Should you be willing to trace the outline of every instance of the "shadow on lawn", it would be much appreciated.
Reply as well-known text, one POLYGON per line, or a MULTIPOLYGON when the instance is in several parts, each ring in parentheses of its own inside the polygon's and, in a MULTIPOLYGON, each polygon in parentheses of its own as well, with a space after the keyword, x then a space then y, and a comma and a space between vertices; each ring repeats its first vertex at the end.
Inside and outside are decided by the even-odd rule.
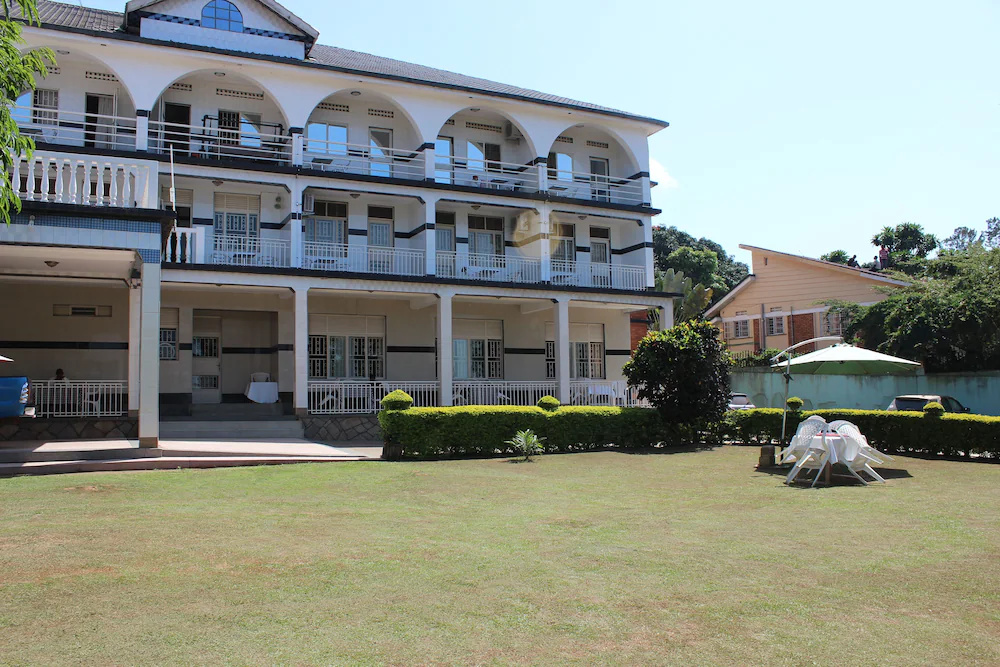
MULTIPOLYGON (((836 464, 833 468, 833 476, 836 481, 834 485, 841 486, 847 485, 862 486, 847 470, 842 464, 836 464)), ((906 469, 888 468, 883 468, 875 466, 875 470, 886 480, 895 479, 904 479, 914 477, 906 469)), ((774 476, 787 477, 791 470, 791 465, 784 466, 756 467, 756 471, 774 476)), ((803 480, 808 480, 806 486, 811 483, 814 472, 804 472, 802 472, 793 486, 803 486, 803 480)), ((822 478, 817 486, 824 484, 822 478)))

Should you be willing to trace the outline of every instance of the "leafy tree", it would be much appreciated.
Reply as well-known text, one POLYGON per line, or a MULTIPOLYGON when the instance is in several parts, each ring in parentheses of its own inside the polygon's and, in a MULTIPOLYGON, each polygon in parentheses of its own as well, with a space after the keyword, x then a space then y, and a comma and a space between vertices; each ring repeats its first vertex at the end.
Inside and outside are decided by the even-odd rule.
POLYGON ((895 228, 888 226, 884 227, 880 232, 873 237, 872 244, 877 247, 885 246, 892 255, 899 255, 922 258, 926 258, 930 252, 938 247, 938 242, 935 236, 929 233, 925 233, 921 225, 909 222, 898 224, 895 228))
POLYGON ((0 0, 3 16, 0 20, 0 221, 10 225, 11 211, 18 212, 22 209, 20 200, 16 197, 10 180, 14 156, 29 155, 34 151, 33 139, 21 135, 11 109, 22 92, 35 88, 34 74, 48 75, 46 63, 55 64, 55 56, 51 49, 43 48, 21 53, 19 47, 25 43, 22 37, 21 23, 12 19, 12 9, 20 9, 15 14, 28 23, 40 24, 35 0, 16 0, 17 8, 11 0, 0 0))
POLYGON ((718 274, 718 259, 716 254, 709 250, 699 250, 684 246, 672 252, 666 260, 670 268, 687 276, 695 283, 725 290, 725 286, 718 274))
MULTIPOLYGON (((678 323, 698 318, 707 308, 711 302, 713 291, 701 284, 694 284, 691 278, 685 276, 683 272, 668 269, 662 272, 657 270, 655 278, 655 290, 663 292, 670 292, 682 294, 683 298, 675 299, 674 306, 674 322, 678 323)), ((658 311, 652 311, 650 320, 654 320, 658 315, 658 311)))
POLYGON ((943 249, 954 251, 965 251, 978 242, 979 236, 978 232, 974 229, 964 226, 955 229, 952 235, 940 242, 943 249))
POLYGON ((990 248, 996 248, 1000 247, 1000 218, 994 217, 986 221, 986 230, 983 234, 983 240, 986 246, 990 248))
POLYGON ((672 268, 692 277, 695 282, 700 282, 713 290, 713 296, 716 300, 721 298, 748 276, 750 270, 745 263, 736 261, 734 257, 725 252, 721 245, 706 238, 697 239, 675 227, 654 227, 653 232, 653 245, 655 268, 661 272, 672 268), (671 259, 671 255, 680 248, 689 248, 694 251, 708 251, 716 254, 716 267, 711 278, 688 272, 694 270, 694 266, 707 261, 703 256, 693 257, 683 253, 671 259), (682 262, 691 263, 682 267, 682 262))
POLYGON ((846 265, 850 259, 851 256, 846 251, 838 249, 820 256, 821 260, 834 263, 846 265))
POLYGON ((730 357, 719 338, 719 331, 707 321, 683 322, 667 331, 653 331, 641 340, 630 361, 625 364, 623 372, 630 386, 637 387, 639 398, 647 400, 658 410, 667 423, 697 425, 717 421, 722 418, 728 407, 730 392, 730 357))

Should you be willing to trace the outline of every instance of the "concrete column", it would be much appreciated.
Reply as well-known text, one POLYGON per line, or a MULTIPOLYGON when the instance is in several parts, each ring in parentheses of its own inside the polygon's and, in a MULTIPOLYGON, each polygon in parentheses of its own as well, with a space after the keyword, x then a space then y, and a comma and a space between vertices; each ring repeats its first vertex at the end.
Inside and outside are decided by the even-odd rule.
POLYGON ((303 128, 297 127, 289 128, 289 133, 291 138, 292 156, 292 164, 295 166, 301 166, 304 161, 304 151, 303 128))
POLYGON ((140 324, 139 395, 139 443, 141 447, 157 447, 159 439, 159 364, 160 294, 160 264, 143 263, 141 274, 141 320, 140 324))
POLYGON ((291 266, 297 268, 302 266, 303 248, 304 239, 303 235, 304 225, 302 210, 302 200, 305 188, 296 177, 292 185, 290 194, 291 204, 291 217, 289 221, 291 251, 290 255, 291 266))
POLYGON ((422 153, 424 162, 425 180, 430 181, 436 180, 436 158, 435 145, 434 141, 424 142, 422 153))
POLYGON ((570 384, 570 365, 571 361, 570 352, 569 323, 569 297, 560 297, 555 301, 554 310, 554 331, 556 359, 557 397, 561 403, 567 404, 571 403, 570 384))
POLYGON ((279 298, 279 309, 277 315, 278 331, 277 378, 279 394, 283 395, 294 394, 295 390, 295 361, 294 354, 295 332, 294 293, 289 293, 279 298))
POLYGON ((674 325, 674 316, 673 311, 674 305, 673 300, 668 300, 662 306, 660 310, 659 321, 659 326, 661 331, 665 331, 674 325))
POLYGON ((150 112, 147 110, 136 110, 136 151, 148 151, 149 129, 149 116, 150 112))
MULTIPOLYGON (((425 272, 427 276, 432 276, 436 275, 436 234, 435 230, 436 216, 436 199, 428 198, 425 196, 424 212, 425 218, 425 230, 424 234, 425 242, 425 272)), ((427 151, 423 151, 427 155, 427 151)))
POLYGON ((452 337, 453 317, 452 300, 454 295, 450 292, 441 292, 439 296, 437 312, 438 368, 438 376, 440 384, 440 405, 445 407, 453 405, 453 348, 452 337))
POLYGON ((655 285, 655 271, 654 256, 652 244, 653 240, 652 223, 652 218, 647 216, 641 220, 643 237, 645 247, 642 253, 643 261, 646 271, 646 284, 647 288, 653 288, 655 285))
POLYGON ((294 295, 294 342, 293 346, 295 379, 294 386, 294 404, 295 414, 299 416, 307 416, 308 410, 308 287, 295 288, 294 295))
POLYGON ((456 215, 456 265, 455 269, 457 277, 465 277, 465 271, 468 266, 469 242, 468 215, 468 211, 459 211, 456 215))
POLYGON ((642 191, 642 202, 644 206, 651 206, 651 180, 649 176, 645 174, 640 180, 642 191))
POLYGON ((548 208, 542 207, 540 210, 540 253, 541 265, 540 269, 541 279, 542 283, 547 283, 551 282, 551 260, 550 231, 550 220, 548 208))
POLYGON ((547 157, 539 157, 536 161, 538 184, 538 188, 540 192, 546 192, 548 188, 547 161, 547 157))
POLYGON ((128 350, 128 413, 130 418, 137 418, 139 414, 140 377, 141 323, 141 292, 139 288, 129 288, 129 327, 128 350))

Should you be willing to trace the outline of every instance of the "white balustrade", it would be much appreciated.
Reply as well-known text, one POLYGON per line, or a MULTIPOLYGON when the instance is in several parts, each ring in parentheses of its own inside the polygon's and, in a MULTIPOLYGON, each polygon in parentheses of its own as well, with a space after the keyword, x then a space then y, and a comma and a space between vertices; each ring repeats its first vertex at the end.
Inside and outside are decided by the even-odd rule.
POLYGON ((89 380, 85 381, 46 380, 32 382, 32 394, 37 417, 120 417, 128 414, 128 384, 124 381, 89 380))
POLYGON ((534 192, 538 190, 538 182, 537 166, 506 162, 445 155, 435 155, 435 181, 442 183, 450 183, 455 185, 505 191, 534 192))
POLYGON ((645 290, 646 273, 644 267, 632 265, 618 265, 614 264, 577 262, 570 260, 551 260, 551 279, 553 284, 577 286, 634 290, 645 290))
POLYGON ((310 414, 322 415, 327 414, 373 414, 381 410, 381 401, 384 396, 397 389, 404 391, 414 399, 414 407, 433 407, 438 405, 438 382, 360 381, 344 380, 310 380, 308 384, 308 409, 310 414))
POLYGON ((252 160, 273 163, 288 163, 291 159, 291 137, 258 130, 248 130, 246 124, 239 129, 220 128, 213 126, 198 126, 150 120, 149 124, 150 132, 148 151, 164 154, 169 153, 172 146, 175 155, 184 155, 212 159, 226 158, 252 160))
POLYGON ((128 208, 155 208, 155 200, 150 197, 151 169, 147 163, 111 157, 97 157, 35 150, 30 159, 20 157, 12 161, 11 182, 15 195, 23 200, 57 203, 128 208))
POLYGON ((557 383, 553 381, 519 382, 514 381, 474 380, 453 381, 453 405, 507 405, 530 406, 535 405, 543 396, 550 395, 554 396, 557 391, 557 383))
POLYGON ((291 263, 291 246, 289 240, 248 236, 226 235, 216 234, 213 240, 210 263, 222 265, 239 266, 289 267, 291 263))
POLYGON ((473 280, 515 283, 539 283, 541 279, 541 259, 508 255, 482 254, 481 253, 459 254, 453 251, 438 251, 436 259, 437 275, 441 277, 461 278, 473 280))
POLYGON ((200 264, 205 263, 204 239, 205 237, 204 228, 200 227, 186 228, 175 227, 171 232, 167 240, 163 255, 163 261, 167 263, 188 264, 200 264))
POLYGON ((588 380, 572 380, 570 386, 571 405, 596 406, 641 407, 647 407, 646 402, 638 400, 637 389, 631 387, 624 381, 588 380))
POLYGON ((404 248, 312 242, 304 242, 302 268, 317 270, 388 275, 423 276, 426 272, 424 251, 404 248))
POLYGON ((56 109, 35 109, 15 106, 11 110, 11 114, 23 135, 32 137, 37 143, 68 145, 101 149, 136 150, 136 118, 56 109))
POLYGON ((406 179, 421 180, 425 179, 425 152, 405 149, 386 148, 369 145, 334 142, 306 138, 304 145, 304 156, 303 167, 325 171, 406 179))
POLYGON ((548 192, 558 196, 607 203, 638 205, 644 204, 642 180, 592 174, 588 173, 559 170, 558 172, 550 172, 548 176, 548 192))

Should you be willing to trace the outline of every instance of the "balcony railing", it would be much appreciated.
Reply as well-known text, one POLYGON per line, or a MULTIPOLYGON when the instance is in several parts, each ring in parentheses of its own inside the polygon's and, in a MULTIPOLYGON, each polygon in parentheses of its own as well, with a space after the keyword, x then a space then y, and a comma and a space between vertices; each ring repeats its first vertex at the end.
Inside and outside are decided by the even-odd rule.
POLYGON ((32 381, 32 390, 37 417, 63 418, 68 417, 124 417, 128 411, 128 382, 99 380, 88 381, 44 380, 46 381, 32 381))
POLYGON ((535 405, 543 396, 554 395, 557 391, 557 385, 555 381, 528 381, 524 382, 487 380, 475 381, 453 381, 453 405, 506 405, 529 406, 535 405))
POLYGON ((291 267, 291 245, 289 241, 282 239, 273 239, 256 237, 225 235, 215 235, 209 263, 233 266, 291 267))
POLYGON ((150 151, 165 154, 173 147, 174 154, 213 159, 230 158, 275 163, 289 163, 291 159, 291 144, 290 137, 266 131, 272 126, 263 125, 260 130, 250 129, 245 125, 240 128, 220 128, 213 125, 196 126, 151 120, 149 124, 150 135, 148 144, 150 151))
POLYGON ((563 260, 551 260, 552 284, 564 285, 635 290, 646 290, 646 271, 644 267, 631 265, 617 265, 602 263, 586 263, 563 260))
POLYGON ((596 406, 641 407, 648 407, 647 403, 639 399, 637 395, 637 389, 631 387, 624 381, 580 380, 575 380, 570 383, 571 405, 596 406))
POLYGON ((353 144, 311 139, 305 139, 304 163, 306 167, 323 171, 419 180, 423 180, 425 176, 424 161, 424 152, 411 150, 388 148, 359 144, 353 144))
POLYGON ((204 228, 200 227, 186 228, 175 227, 171 232, 164 247, 163 261, 168 263, 189 264, 205 264, 204 241, 204 228))
POLYGON ((305 242, 302 262, 303 268, 317 270, 392 275, 421 276, 426 274, 424 251, 402 248, 340 244, 317 242, 305 242))
POLYGON ((642 181, 625 178, 606 176, 581 172, 559 171, 557 175, 549 175, 548 192, 559 196, 605 203, 640 205, 644 202, 642 181))
POLYGON ((414 399, 414 407, 437 407, 439 383, 435 381, 427 382, 362 381, 340 380, 310 380, 308 384, 308 409, 311 414, 374 414, 381 409, 380 400, 389 392, 399 389, 409 394, 414 399))
POLYGON ((136 118, 52 109, 42 109, 16 106, 11 109, 11 113, 22 134, 33 137, 36 142, 102 149, 135 150, 136 145, 136 118))
POLYGON ((446 155, 435 155, 435 181, 442 183, 449 183, 462 186, 507 191, 534 192, 539 190, 537 166, 497 161, 473 159, 446 155))
POLYGON ((541 260, 514 256, 476 253, 460 254, 453 251, 438 251, 436 257, 436 272, 439 277, 443 277, 487 281, 522 283, 541 283, 541 260))
POLYGON ((29 161, 22 157, 12 160, 11 181, 15 195, 23 200, 96 206, 121 207, 155 208, 155 199, 150 196, 150 165, 114 158, 96 157, 72 154, 56 154, 46 151, 36 150, 29 161))

